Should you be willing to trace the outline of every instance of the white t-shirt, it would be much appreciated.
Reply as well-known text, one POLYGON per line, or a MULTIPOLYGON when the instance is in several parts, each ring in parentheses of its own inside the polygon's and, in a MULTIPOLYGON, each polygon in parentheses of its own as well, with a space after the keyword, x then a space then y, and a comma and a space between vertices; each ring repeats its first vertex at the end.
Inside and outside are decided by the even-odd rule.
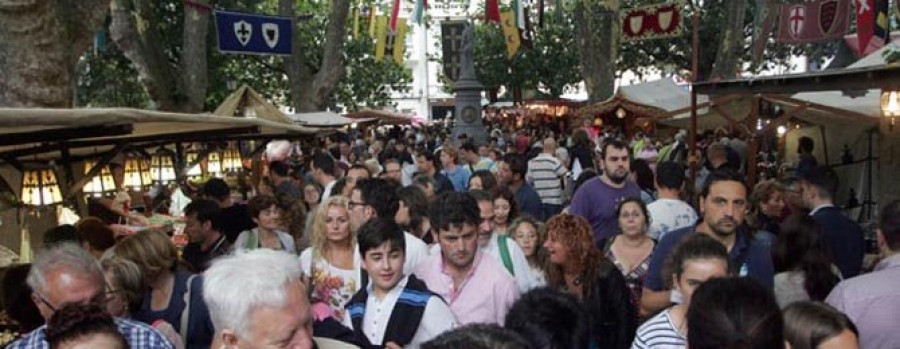
POLYGON ((684 201, 672 199, 660 198, 653 202, 647 206, 651 219, 651 223, 648 234, 652 238, 658 241, 666 234, 673 231, 695 225, 698 219, 696 211, 688 204, 684 201))
MULTIPOLYGON (((368 288, 369 295, 366 302, 366 309, 362 322, 362 330, 371 344, 379 345, 383 342, 388 323, 401 292, 408 282, 408 276, 406 276, 387 294, 380 301, 372 294, 371 282, 368 288)), ((454 328, 457 324, 454 316, 448 305, 438 297, 432 296, 429 298, 417 330, 410 343, 404 347, 409 348, 417 348, 423 343, 441 334, 454 328)), ((348 315, 342 319, 343 326, 353 329, 352 319, 348 315)))
POLYGON ((428 246, 419 238, 404 231, 405 243, 405 252, 404 275, 410 275, 416 270, 419 264, 428 257, 428 246))
POLYGON ((332 265, 325 259, 320 257, 316 259, 313 266, 312 259, 312 248, 305 249, 300 256, 301 267, 304 274, 312 282, 312 292, 311 297, 314 302, 320 301, 328 304, 335 314, 343 314, 345 305, 361 287, 361 259, 358 250, 358 246, 354 245, 353 270, 342 269, 332 265))

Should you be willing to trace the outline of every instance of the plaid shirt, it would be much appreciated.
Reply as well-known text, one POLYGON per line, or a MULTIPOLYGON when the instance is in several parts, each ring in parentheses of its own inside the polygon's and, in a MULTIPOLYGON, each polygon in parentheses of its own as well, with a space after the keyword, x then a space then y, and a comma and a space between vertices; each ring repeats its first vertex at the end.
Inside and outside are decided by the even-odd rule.
MULTIPOLYGON (((120 332, 132 348, 145 349, 173 349, 172 345, 160 332, 145 324, 126 319, 116 318, 115 322, 120 332)), ((6 349, 17 349, 21 348, 36 349, 50 349, 49 345, 46 340, 44 329, 47 325, 43 325, 19 340, 6 347, 6 349)))

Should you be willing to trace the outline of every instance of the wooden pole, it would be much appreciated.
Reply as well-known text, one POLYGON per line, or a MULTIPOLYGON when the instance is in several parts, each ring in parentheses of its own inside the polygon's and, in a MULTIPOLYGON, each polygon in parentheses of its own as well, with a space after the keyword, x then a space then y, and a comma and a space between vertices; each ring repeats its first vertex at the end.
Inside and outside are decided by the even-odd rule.
POLYGON ((697 94, 696 90, 692 85, 700 81, 699 72, 699 15, 696 11, 692 16, 692 29, 693 33, 692 46, 692 77, 691 100, 691 124, 689 136, 689 152, 688 161, 690 169, 690 180, 688 184, 692 192, 696 193, 697 191, 694 185, 700 163, 700 159, 697 155, 697 94))
MULTIPOLYGON (((757 181, 757 153, 759 148, 757 138, 758 132, 751 132, 748 142, 748 152, 746 158, 745 166, 747 173, 747 187, 753 189, 757 181)), ((756 124, 759 117, 759 104, 761 100, 760 95, 753 95, 749 123, 752 127, 751 130, 755 130, 756 124)))

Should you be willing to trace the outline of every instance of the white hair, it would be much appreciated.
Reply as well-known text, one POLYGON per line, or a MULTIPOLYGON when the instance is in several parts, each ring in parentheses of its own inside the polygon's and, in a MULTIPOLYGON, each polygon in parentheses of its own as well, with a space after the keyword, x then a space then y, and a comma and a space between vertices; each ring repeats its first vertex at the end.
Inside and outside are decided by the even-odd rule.
POLYGON ((288 253, 266 249, 257 249, 252 251, 224 257, 214 260, 211 267, 204 272, 203 298, 208 307, 212 322, 217 332, 226 329, 233 330, 240 337, 245 338, 249 337, 250 315, 256 309, 262 307, 280 308, 286 306, 287 298, 287 284, 301 280, 302 270, 298 257, 288 253))
POLYGON ((97 260, 82 247, 74 243, 58 243, 39 251, 35 258, 26 280, 27 283, 32 289, 41 293, 45 293, 46 277, 49 272, 55 270, 63 270, 87 278, 92 278, 96 281, 98 286, 102 286, 105 281, 104 275, 97 260))

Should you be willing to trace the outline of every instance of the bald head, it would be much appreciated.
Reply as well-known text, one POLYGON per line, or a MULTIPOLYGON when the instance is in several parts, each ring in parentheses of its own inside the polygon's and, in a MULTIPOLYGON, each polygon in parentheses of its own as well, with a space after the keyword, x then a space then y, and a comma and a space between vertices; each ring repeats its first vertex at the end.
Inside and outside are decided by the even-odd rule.
POLYGON ((546 153, 551 154, 555 154, 557 143, 555 139, 551 137, 548 137, 543 140, 543 151, 546 153))

